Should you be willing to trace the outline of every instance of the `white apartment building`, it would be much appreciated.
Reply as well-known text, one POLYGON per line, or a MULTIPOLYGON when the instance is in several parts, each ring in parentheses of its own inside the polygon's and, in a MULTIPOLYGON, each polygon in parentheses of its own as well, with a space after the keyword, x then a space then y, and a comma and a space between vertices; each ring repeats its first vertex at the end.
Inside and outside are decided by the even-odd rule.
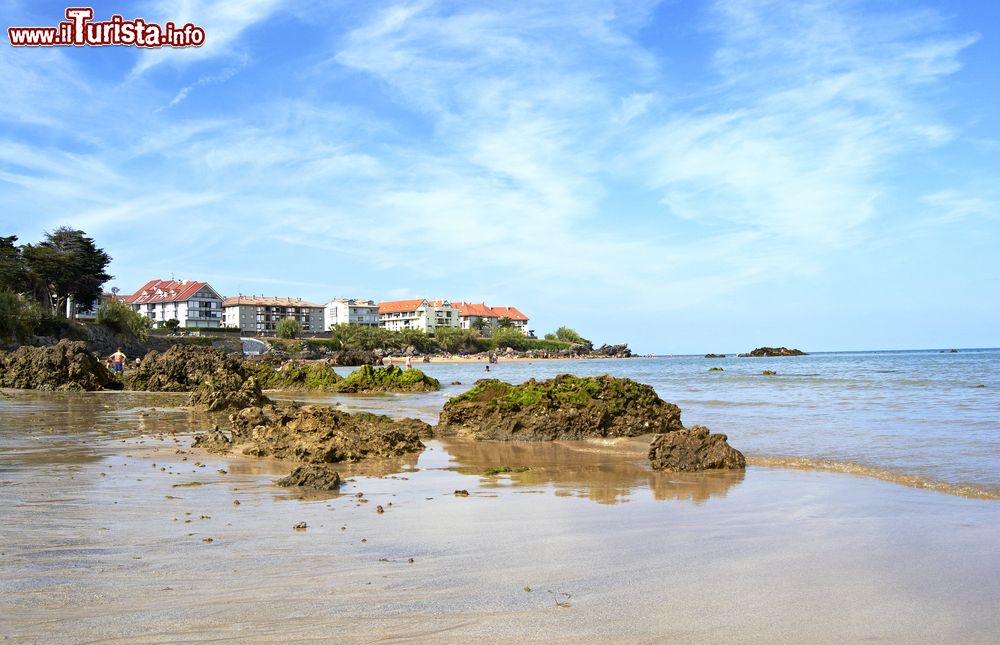
POLYGON ((458 310, 445 300, 429 301, 425 299, 415 299, 413 300, 390 301, 379 303, 378 308, 379 324, 384 327, 393 331, 399 331, 403 329, 418 329, 427 333, 433 333, 437 327, 448 327, 459 328, 459 321, 458 310))
POLYGON ((496 326, 502 318, 509 318, 513 327, 525 336, 531 336, 531 331, 527 328, 528 322, 527 316, 514 307, 490 307, 484 303, 478 304, 459 302, 454 305, 458 310, 461 329, 470 329, 482 327, 492 328, 496 326))
POLYGON ((324 330, 329 330, 332 326, 340 324, 352 324, 370 326, 379 326, 379 306, 373 300, 351 299, 333 299, 325 305, 324 330))
POLYGON ((243 333, 255 335, 275 335, 278 321, 284 319, 291 319, 301 323, 303 332, 311 334, 325 331, 324 322, 324 306, 304 301, 300 298, 284 298, 240 295, 226 298, 223 304, 224 318, 227 327, 239 327, 243 333))
POLYGON ((151 280, 134 294, 123 298, 124 302, 132 306, 133 310, 150 319, 155 327, 163 327, 168 320, 177 320, 182 328, 219 328, 222 324, 222 308, 223 298, 205 282, 185 280, 151 280))
POLYGON ((492 307, 491 310, 498 320, 505 318, 510 319, 513 327, 526 336, 533 336, 533 331, 528 329, 528 317, 516 308, 507 306, 509 307, 492 307))

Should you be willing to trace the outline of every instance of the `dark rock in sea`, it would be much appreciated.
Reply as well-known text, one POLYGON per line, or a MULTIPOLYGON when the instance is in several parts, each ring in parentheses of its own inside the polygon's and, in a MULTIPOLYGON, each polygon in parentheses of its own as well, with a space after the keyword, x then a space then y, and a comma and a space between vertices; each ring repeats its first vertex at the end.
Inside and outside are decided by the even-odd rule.
POLYGON ((121 389, 121 383, 95 355, 89 352, 85 342, 63 340, 53 345, 42 347, 23 346, 11 352, 0 352, 0 387, 27 389, 92 391, 106 389, 121 389))
POLYGON ((624 437, 673 431, 681 428, 680 409, 675 405, 663 401, 651 387, 628 379, 616 378, 607 375, 581 378, 569 375, 561 375, 546 381, 529 380, 519 386, 492 379, 480 380, 471 390, 448 401, 441 412, 437 429, 439 433, 467 435, 477 439, 542 441, 561 439, 580 439, 590 437, 624 437))
POLYGON ((360 460, 373 457, 393 457, 424 450, 419 437, 430 437, 433 433, 429 424, 413 419, 394 419, 368 413, 346 413, 324 406, 284 404, 246 408, 230 416, 232 431, 229 437, 220 432, 197 436, 195 445, 209 450, 220 451, 237 450, 247 455, 287 459, 309 463, 328 463, 360 460))
POLYGON ((797 349, 789 349, 785 347, 761 347, 755 349, 748 353, 744 354, 738 354, 739 357, 771 357, 794 356, 801 356, 808 355, 807 353, 797 349))
POLYGON ((711 434, 708 428, 697 425, 689 429, 686 428, 657 435, 650 444, 649 458, 653 469, 660 470, 689 472, 713 469, 745 469, 746 462, 744 454, 728 445, 726 434, 711 434))
POLYGON ((247 407, 261 406, 272 402, 264 395, 256 378, 251 376, 235 390, 215 386, 211 381, 207 381, 200 386, 189 397, 188 405, 204 405, 209 411, 240 410, 247 407))
POLYGON ((714 372, 719 372, 724 371, 724 368, 715 366, 708 369, 710 370, 707 371, 714 372))
POLYGON ((762 370, 762 375, 768 376, 773 375, 777 375, 777 372, 772 370, 762 370))
POLYGON ((612 345, 604 344, 599 347, 590 351, 590 355, 601 357, 626 358, 632 357, 632 352, 627 344, 616 344, 612 345))
POLYGON ((339 473, 330 466, 323 464, 310 464, 296 467, 289 475, 276 481, 277 486, 288 487, 301 487, 329 491, 338 490, 342 482, 339 473))
POLYGON ((720 354, 715 354, 709 353, 704 356, 704 358, 708 359, 713 358, 726 358, 726 355, 720 354))
POLYGON ((138 368, 126 374, 125 379, 126 389, 133 390, 183 392, 196 390, 200 386, 209 384, 218 390, 238 391, 248 376, 240 359, 215 348, 179 344, 171 347, 165 352, 152 351, 145 356, 138 368))

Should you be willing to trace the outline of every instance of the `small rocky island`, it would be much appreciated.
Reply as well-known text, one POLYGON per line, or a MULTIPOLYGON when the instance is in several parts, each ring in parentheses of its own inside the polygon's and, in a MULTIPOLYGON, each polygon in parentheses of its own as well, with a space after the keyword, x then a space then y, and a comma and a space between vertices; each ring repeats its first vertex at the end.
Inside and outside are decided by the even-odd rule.
POLYGON ((738 354, 738 357, 774 357, 797 356, 804 356, 809 354, 798 349, 791 349, 784 347, 759 347, 747 353, 738 354))

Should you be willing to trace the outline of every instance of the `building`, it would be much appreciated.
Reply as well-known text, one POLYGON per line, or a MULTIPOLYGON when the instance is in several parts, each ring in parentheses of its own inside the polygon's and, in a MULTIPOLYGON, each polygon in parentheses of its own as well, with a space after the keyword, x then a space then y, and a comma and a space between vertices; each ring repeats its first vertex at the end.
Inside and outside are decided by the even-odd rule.
POLYGON ((478 304, 460 302, 453 305, 459 310, 460 327, 463 329, 475 329, 479 330, 495 326, 498 320, 492 309, 484 303, 478 304))
POLYGON ((369 326, 379 326, 378 305, 372 300, 350 299, 334 299, 327 303, 325 307, 324 329, 328 330, 333 326, 339 324, 351 324, 369 326))
POLYGON ((490 307, 484 303, 478 304, 459 302, 454 305, 459 311, 460 326, 464 329, 476 329, 491 328, 497 326, 501 319, 505 318, 509 319, 514 329, 526 336, 532 336, 532 332, 527 327, 529 318, 515 307, 490 307))
POLYGON ((427 333, 433 333, 436 328, 441 327, 459 328, 458 310, 445 300, 429 301, 425 299, 415 299, 413 300, 390 301, 379 303, 378 307, 379 325, 393 331, 400 331, 404 329, 418 329, 427 333))
POLYGON ((528 327, 528 317, 516 308, 507 306, 508 307, 492 307, 491 310, 497 318, 498 323, 502 319, 506 318, 510 320, 514 328, 521 332, 524 336, 533 337, 533 332, 528 327))
POLYGON ((239 327, 243 333, 258 335, 275 335, 277 322, 286 318, 301 323, 303 332, 312 334, 325 331, 324 322, 324 306, 304 301, 299 298, 285 298, 240 295, 226 298, 223 304, 224 318, 227 327, 239 327))
POLYGON ((181 328, 219 328, 222 324, 222 308, 223 298, 206 282, 187 280, 151 280, 135 293, 122 299, 133 308, 133 310, 150 319, 155 327, 163 327, 169 320, 177 320, 181 328))

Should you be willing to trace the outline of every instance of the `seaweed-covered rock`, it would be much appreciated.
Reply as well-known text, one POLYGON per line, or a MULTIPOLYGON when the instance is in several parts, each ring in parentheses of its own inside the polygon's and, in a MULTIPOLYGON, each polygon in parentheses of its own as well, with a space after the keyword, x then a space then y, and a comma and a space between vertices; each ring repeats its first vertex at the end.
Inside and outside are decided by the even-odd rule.
POLYGON ((658 435, 651 442, 649 457, 653 469, 673 471, 698 471, 712 469, 745 469, 746 461, 744 455, 729 445, 725 434, 713 434, 704 426, 697 425, 689 429, 686 428, 658 435))
POLYGON ((663 401, 650 386, 630 380, 606 375, 582 378, 569 375, 561 375, 546 381, 530 380, 518 386, 493 379, 481 380, 469 391, 448 401, 440 414, 438 432, 446 434, 463 434, 479 439, 512 440, 533 440, 580 439, 590 437, 621 437, 670 432, 681 428, 680 409, 675 405, 663 401))
POLYGON ((293 360, 281 364, 276 367, 269 361, 244 361, 244 368, 247 373, 252 374, 258 379, 263 389, 275 389, 284 390, 293 389, 334 391, 338 383, 343 380, 329 365, 323 362, 306 362, 293 360))
POLYGON ((277 486, 288 487, 302 487, 328 491, 337 490, 341 485, 341 478, 338 472, 328 465, 320 464, 309 464, 296 467, 289 475, 276 481, 277 486))
POLYGON ((413 419, 394 420, 388 417, 365 413, 347 413, 326 406, 289 404, 246 408, 230 416, 232 434, 228 438, 220 432, 202 436, 196 440, 196 445, 211 450, 239 450, 244 454, 261 457, 265 456, 311 463, 328 463, 346 461, 356 461, 372 457, 393 457, 422 450, 421 436, 432 436, 431 426, 421 421, 413 419))
POLYGON ((797 349, 791 349, 784 347, 761 347, 755 349, 748 353, 737 355, 740 357, 771 357, 794 356, 801 356, 808 355, 807 353, 797 349))
POLYGON ((709 358, 726 358, 726 355, 722 354, 719 354, 709 353, 704 356, 704 358, 708 359, 709 358))
POLYGON ((235 391, 240 389, 247 376, 240 359, 211 347, 199 347, 178 344, 163 352, 154 351, 147 354, 137 369, 126 375, 125 380, 126 388, 132 390, 184 392, 196 390, 200 385, 209 383, 217 389, 235 391))
POLYGON ((205 405, 209 411, 238 410, 248 407, 261 406, 272 402, 264 396, 256 378, 251 376, 236 390, 216 386, 211 382, 205 382, 194 391, 189 398, 189 405, 205 405))
POLYGON ((28 389, 93 391, 104 389, 121 389, 121 384, 87 347, 85 342, 63 340, 54 345, 43 347, 23 346, 14 351, 0 353, 0 387, 28 389))
POLYGON ((381 367, 374 367, 370 365, 363 365, 338 384, 336 389, 341 392, 351 393, 370 392, 413 392, 432 391, 440 389, 440 384, 438 380, 428 376, 420 370, 416 369, 405 370, 395 366, 381 367))

